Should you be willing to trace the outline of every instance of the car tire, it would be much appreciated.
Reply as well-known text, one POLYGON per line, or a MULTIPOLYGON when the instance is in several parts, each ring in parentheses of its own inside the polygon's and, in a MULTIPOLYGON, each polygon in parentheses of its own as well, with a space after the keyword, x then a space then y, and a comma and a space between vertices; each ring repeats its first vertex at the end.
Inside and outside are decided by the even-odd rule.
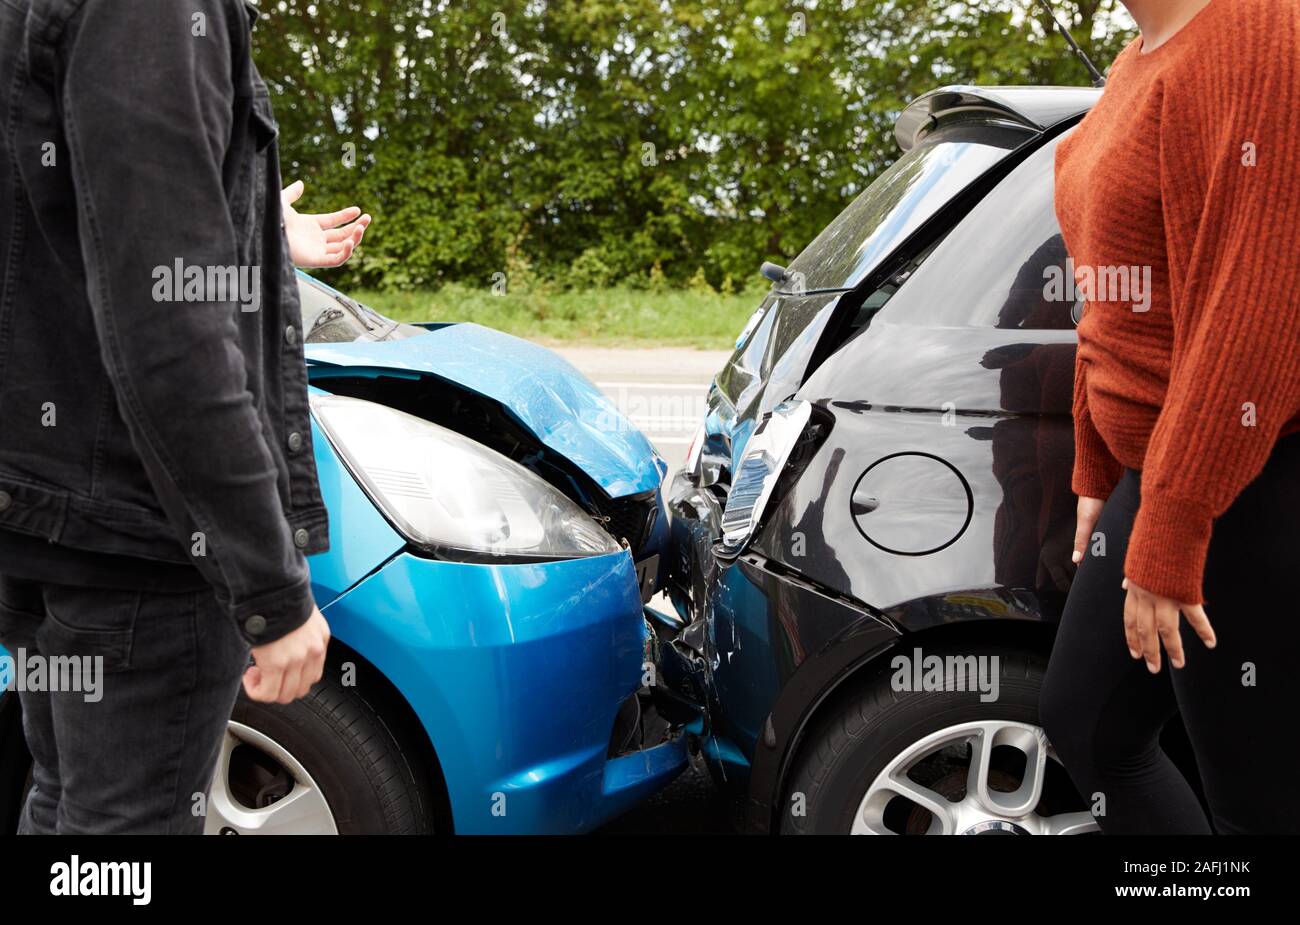
MULTIPOLYGON (((335 680, 341 672, 333 665, 308 696, 287 705, 254 703, 241 691, 232 716, 217 775, 235 768, 243 776, 259 775, 260 779, 232 788, 228 774, 224 783, 214 779, 205 831, 210 834, 251 834, 258 829, 238 822, 260 820, 275 802, 277 769, 270 763, 279 752, 296 764, 294 771, 317 789, 329 811, 332 828, 340 834, 418 834, 438 831, 434 784, 416 749, 403 744, 415 740, 413 730, 391 728, 382 715, 398 716, 391 699, 383 698, 373 705, 356 690, 335 680), (247 818, 230 818, 219 811, 222 796, 239 794, 236 811, 253 810, 247 818), (235 757, 231 738, 252 751, 235 757)), ((0 834, 14 834, 31 777, 31 759, 24 740, 17 696, 0 696, 0 834)), ((264 830, 281 833, 293 830, 272 827, 264 830)))
MULTIPOLYGON (((257 819, 259 810, 270 810, 294 788, 307 797, 322 801, 337 834, 423 834, 437 830, 433 782, 418 749, 407 744, 416 733, 384 718, 398 714, 386 697, 370 702, 359 689, 374 689, 374 684, 343 685, 338 666, 331 664, 309 695, 288 705, 257 703, 240 691, 214 781, 205 831, 209 834, 250 834, 291 831, 278 824, 257 828, 239 824, 257 819), (234 800, 234 813, 223 813, 223 797, 234 800), (240 757, 234 749, 251 749, 240 757)), ((317 813, 299 831, 330 832, 317 813)))
MULTIPOLYGON (((1039 729, 1038 702, 1047 660, 1036 653, 968 647, 948 653, 927 651, 925 655, 998 656, 999 691, 995 702, 981 702, 979 691, 953 691, 952 675, 945 677, 945 690, 919 693, 895 690, 888 666, 828 704, 814 721, 799 752, 780 810, 779 830, 784 834, 890 834, 922 834, 938 831, 999 834, 1045 833, 1074 820, 1074 830, 1092 831, 1096 826, 1039 729), (1051 814, 1041 814, 1048 787, 1043 785, 1044 800, 1035 800, 1030 813, 988 813, 988 820, 979 819, 977 794, 966 794, 971 765, 980 742, 1004 742, 1000 729, 1029 755, 1043 754, 1041 777, 1051 783, 1051 814), (930 776, 916 792, 926 796, 937 792, 948 800, 914 801, 893 791, 901 773, 909 791, 919 769, 930 776), (970 813, 964 800, 977 800, 970 813), (924 750, 937 745, 932 756, 924 750), (924 808, 938 805, 937 813, 924 808)), ((983 795, 1002 801, 1025 780, 1032 757, 1017 768, 1016 747, 989 744, 989 784, 983 795)))

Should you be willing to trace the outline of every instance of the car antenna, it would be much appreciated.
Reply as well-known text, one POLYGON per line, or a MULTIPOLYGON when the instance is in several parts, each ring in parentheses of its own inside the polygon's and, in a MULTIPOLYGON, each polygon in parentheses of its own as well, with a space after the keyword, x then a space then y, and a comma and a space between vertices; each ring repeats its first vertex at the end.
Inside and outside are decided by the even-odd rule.
POLYGON ((1093 80, 1093 87, 1102 88, 1106 85, 1106 79, 1097 69, 1093 63, 1077 43, 1071 34, 1055 16, 1048 0, 1038 0, 1054 24, 1064 37, 1075 54, 1082 62, 1088 70, 1093 80))

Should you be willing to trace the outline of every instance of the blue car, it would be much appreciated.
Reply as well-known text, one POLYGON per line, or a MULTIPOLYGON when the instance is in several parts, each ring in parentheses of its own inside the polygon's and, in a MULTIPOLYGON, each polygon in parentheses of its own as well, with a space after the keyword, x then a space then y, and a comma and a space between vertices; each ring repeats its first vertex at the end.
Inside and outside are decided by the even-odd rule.
MULTIPOLYGON (((240 699, 233 713, 207 808, 208 833, 569 833, 590 830, 652 793, 684 769, 691 709, 658 687, 656 616, 643 605, 656 591, 669 527, 659 489, 666 467, 640 432, 573 367, 546 349, 474 324, 405 324, 394 322, 307 276, 299 277, 311 395, 316 462, 330 517, 330 550, 310 559, 314 593, 334 635, 325 676, 308 697, 285 707, 240 699)), ((13 832, 29 769, 15 696, 0 692, 0 825, 13 832)))

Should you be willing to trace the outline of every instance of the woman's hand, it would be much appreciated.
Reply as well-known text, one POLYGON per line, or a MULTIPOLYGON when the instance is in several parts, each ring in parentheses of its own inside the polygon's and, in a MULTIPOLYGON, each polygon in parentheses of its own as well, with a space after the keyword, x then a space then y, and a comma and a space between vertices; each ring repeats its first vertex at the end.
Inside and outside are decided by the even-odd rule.
POLYGON ((1146 590, 1125 578, 1122 585, 1127 591, 1124 612, 1125 635, 1130 654, 1134 659, 1145 659, 1149 671, 1153 674, 1159 673, 1161 666, 1160 653, 1162 640, 1173 668, 1182 668, 1185 663, 1180 634, 1179 613, 1183 614, 1207 648, 1215 648, 1216 638, 1203 606, 1180 603, 1146 590))
POLYGON ((1100 516, 1104 503, 1102 499, 1082 496, 1078 500, 1076 520, 1076 528, 1072 560, 1076 565, 1082 562, 1087 546, 1090 541, 1095 526, 1100 516))
POLYGON ((291 205, 303 195, 305 187, 302 181, 295 181, 282 191, 282 206, 284 225, 292 262, 296 267, 309 268, 337 267, 346 261, 360 242, 372 218, 354 206, 329 214, 299 214, 291 205))

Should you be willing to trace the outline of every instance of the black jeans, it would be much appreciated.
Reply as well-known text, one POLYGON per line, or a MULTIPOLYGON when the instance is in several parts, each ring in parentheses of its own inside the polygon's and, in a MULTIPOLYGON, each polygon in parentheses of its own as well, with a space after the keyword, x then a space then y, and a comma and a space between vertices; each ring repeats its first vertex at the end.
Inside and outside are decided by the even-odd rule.
POLYGON ((1300 738, 1294 733, 1294 711, 1300 702, 1300 622, 1295 614, 1296 584, 1300 576, 1300 437, 1280 440, 1262 473, 1215 523, 1205 571, 1205 609, 1217 636, 1217 648, 1208 651, 1183 620, 1184 669, 1171 669, 1166 655, 1158 676, 1129 655, 1123 631, 1123 563, 1140 496, 1140 475, 1128 470, 1106 503, 1096 528, 1106 539, 1105 557, 1086 554, 1071 588, 1042 692, 1040 710, 1046 733, 1082 795, 1091 803, 1104 796, 1104 812, 1097 820, 1107 834, 1221 833, 1300 833, 1300 805, 1291 786, 1292 770, 1300 764, 1300 738), (1213 819, 1208 819, 1191 786, 1160 747, 1160 731, 1175 714, 1182 716, 1213 819))
POLYGON ((92 589, 0 577, 0 641, 10 653, 13 676, 21 663, 55 665, 59 657, 76 657, 83 672, 81 690, 19 691, 25 737, 34 759, 33 780, 18 831, 23 834, 199 834, 203 831, 206 796, 249 650, 234 621, 210 591, 174 593, 92 589))

